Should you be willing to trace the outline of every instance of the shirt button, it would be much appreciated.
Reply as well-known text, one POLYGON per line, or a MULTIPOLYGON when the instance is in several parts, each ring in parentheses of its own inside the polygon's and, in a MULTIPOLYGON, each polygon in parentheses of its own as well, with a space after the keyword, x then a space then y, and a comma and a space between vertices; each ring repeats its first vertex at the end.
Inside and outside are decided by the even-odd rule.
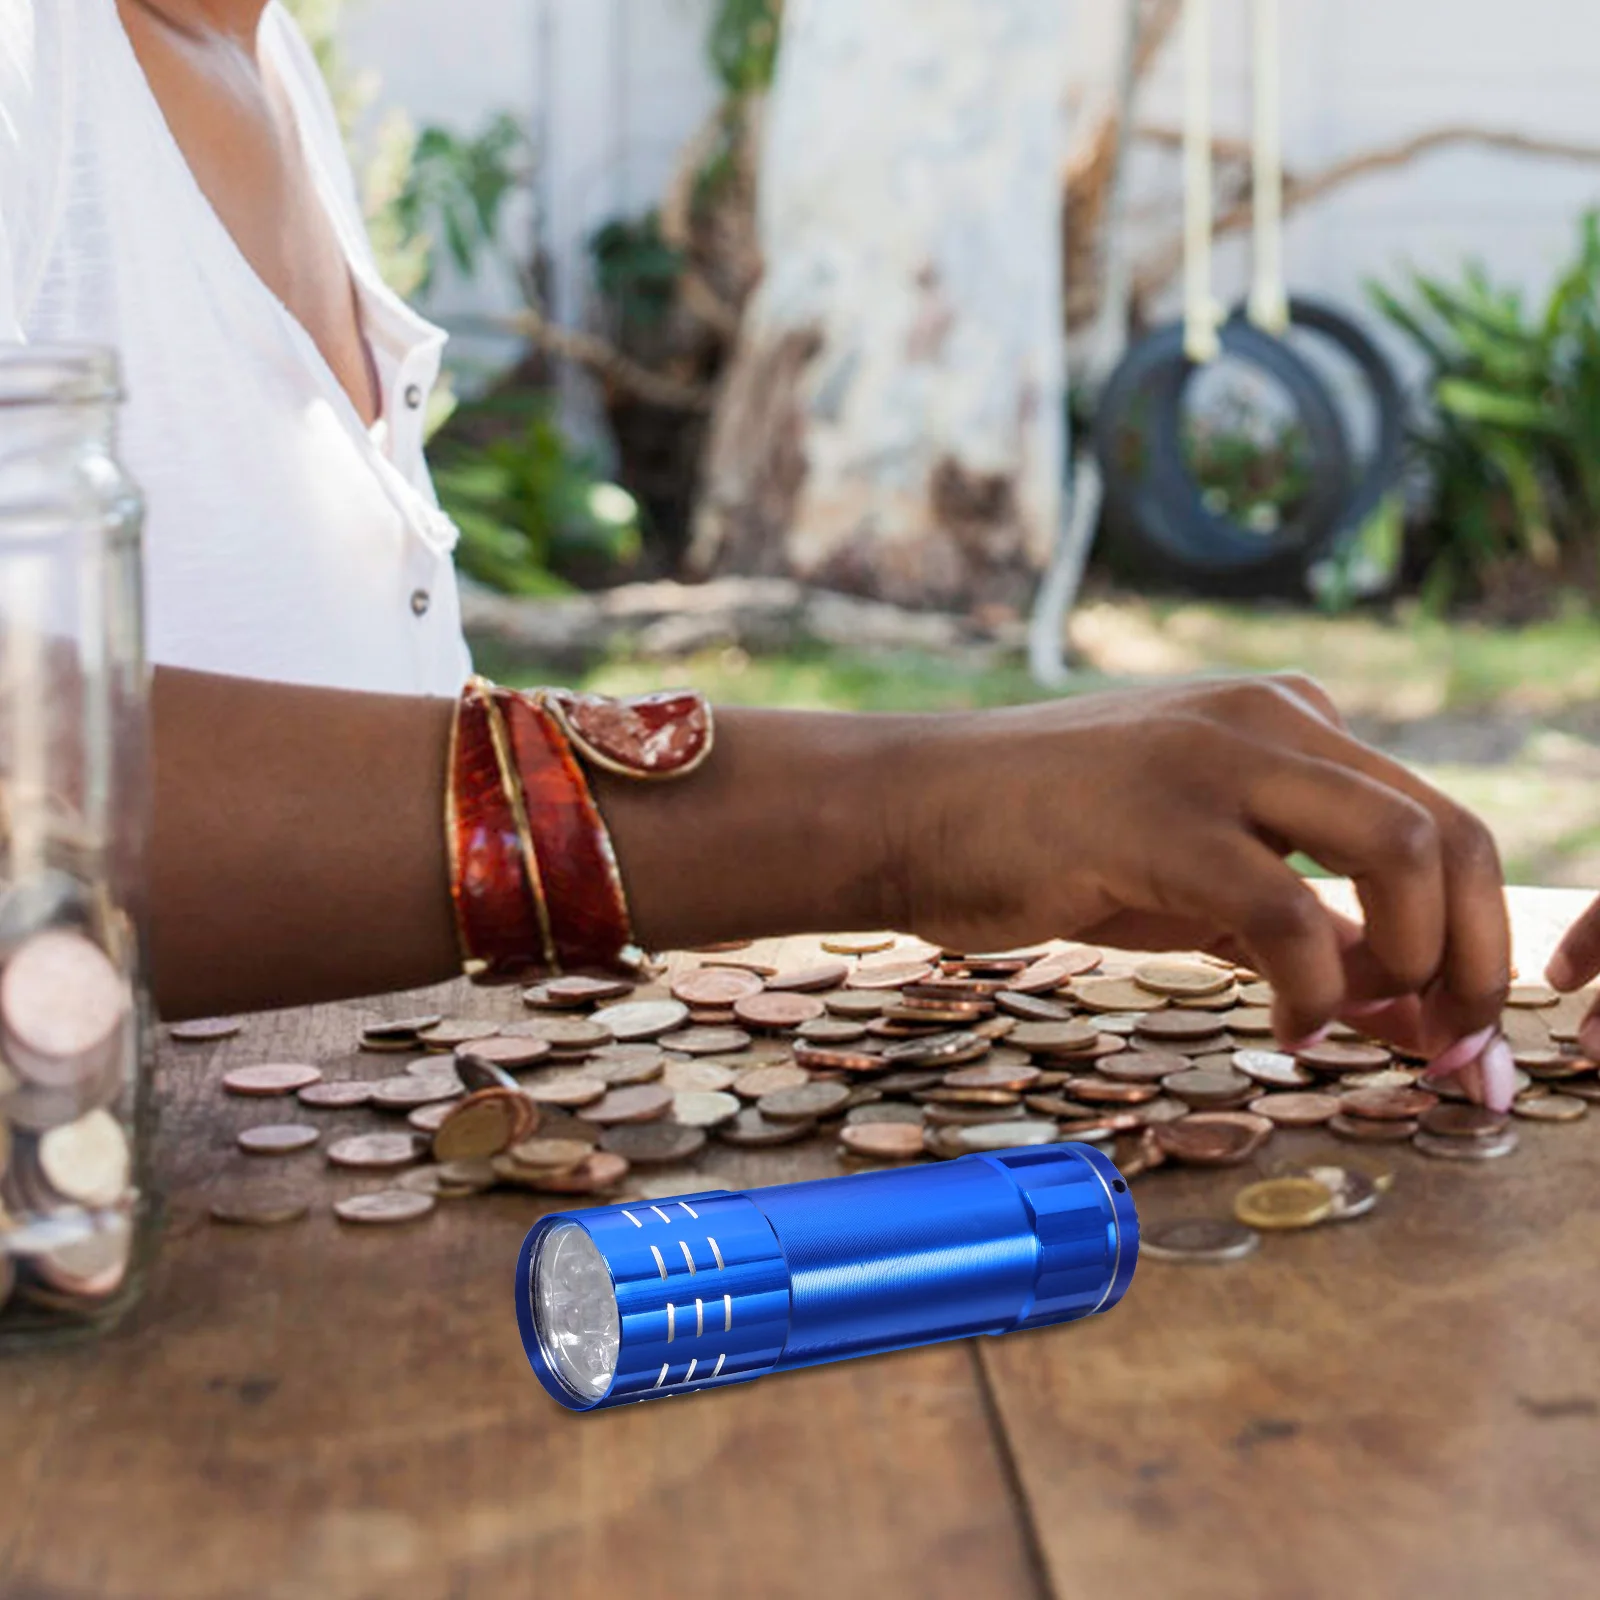
POLYGON ((423 391, 416 383, 407 386, 404 392, 404 400, 407 407, 413 410, 419 409, 423 401, 423 391))
POLYGON ((410 606, 415 616, 421 617, 427 613, 431 604, 431 595, 426 589, 418 588, 411 593, 410 600, 410 606))

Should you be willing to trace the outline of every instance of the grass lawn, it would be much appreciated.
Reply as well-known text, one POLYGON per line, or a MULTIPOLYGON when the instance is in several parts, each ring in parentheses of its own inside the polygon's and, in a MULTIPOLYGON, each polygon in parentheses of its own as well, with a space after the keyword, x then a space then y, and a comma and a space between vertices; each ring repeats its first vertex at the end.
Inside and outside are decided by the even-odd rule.
MULTIPOLYGON (((1512 882, 1600 886, 1600 619, 1579 611, 1513 631, 1447 623, 1417 614, 1329 617, 1298 610, 1103 598, 1086 602, 1072 621, 1082 680, 1070 691, 1216 672, 1308 671, 1328 686, 1363 735, 1406 760, 1486 817, 1495 829, 1512 882)), ((1042 698, 1019 661, 974 663, 923 655, 817 651, 763 659, 729 648, 675 662, 621 660, 591 672, 585 686, 613 693, 639 692, 668 683, 691 683, 725 703, 868 710, 947 710, 1019 703, 1042 698)))

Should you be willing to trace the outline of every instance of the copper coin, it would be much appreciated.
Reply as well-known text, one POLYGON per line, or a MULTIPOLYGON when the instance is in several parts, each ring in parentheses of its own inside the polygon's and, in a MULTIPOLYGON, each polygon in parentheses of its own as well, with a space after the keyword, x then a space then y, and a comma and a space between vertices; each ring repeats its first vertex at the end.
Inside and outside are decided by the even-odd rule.
POLYGON ((1227 1014, 1218 1019, 1225 1023, 1238 1008, 1238 989, 1231 984, 1211 995, 1170 999, 1175 1008, 1201 1010, 1227 1014))
POLYGON ((442 1101, 423 1106, 409 1112, 406 1120, 410 1127, 431 1137, 454 1110, 457 1102, 453 1101, 442 1101))
POLYGON ((709 1056, 731 1054, 743 1049, 751 1043, 751 1036, 742 1029, 735 1027, 692 1027, 660 1037, 657 1042, 662 1049, 690 1056, 709 1056))
POLYGON ((743 956, 719 956, 711 956, 701 964, 703 968, 731 969, 750 973, 759 977, 764 981, 777 975, 777 969, 774 965, 743 956))
POLYGON ((529 1006, 580 1007, 623 998, 632 992, 634 985, 626 980, 578 975, 565 975, 524 990, 522 998, 529 1006))
POLYGON ((1260 1096, 1250 1101, 1247 1108, 1252 1113, 1266 1117, 1277 1126, 1294 1128, 1315 1126, 1326 1122, 1339 1113, 1340 1103, 1336 1096, 1314 1093, 1285 1092, 1260 1096))
POLYGON ((493 1022, 462 1018, 447 1018, 432 1027, 419 1030, 419 1037, 426 1048, 434 1050, 452 1051, 461 1044, 495 1035, 501 1029, 493 1022))
POLYGON ((804 1040, 797 1040, 794 1049, 794 1060, 797 1067, 811 1071, 867 1073, 883 1070, 885 1064, 883 1054, 862 1047, 816 1045, 804 1040))
MULTIPOLYGON (((932 1066, 956 1066, 977 1058, 990 1049, 989 1040, 966 1032, 946 1032, 886 1046, 882 1054, 883 1064, 891 1067, 932 1066)), ((796 1059, 801 1059, 797 1048, 796 1059)))
POLYGON ((1007 1037, 1018 1048, 1044 1055, 1073 1055, 1093 1049, 1100 1036, 1100 1030, 1093 1020, 1073 1018, 1065 1021, 1032 1021, 1019 1023, 1007 1037))
POLYGON ((1217 1016, 1210 1013, 1171 1009, 1148 1014, 1141 1021, 1136 1030, 1135 1037, 1151 1043, 1181 1045, 1198 1043, 1216 1038, 1223 1034, 1223 1027, 1217 1016))
POLYGON ((1019 1092, 1027 1089, 1036 1083, 1040 1075, 1039 1069, 1030 1065, 986 1061, 975 1065, 959 1068, 947 1074, 943 1083, 949 1088, 969 1088, 1002 1089, 1019 1092))
POLYGON ((561 1016, 548 1016, 528 1019, 507 1026, 500 1031, 506 1037, 544 1040, 554 1051, 596 1050, 613 1043, 612 1035, 608 1028, 592 1019, 561 1016))
POLYGON ((812 992, 832 989, 844 982, 851 969, 845 961, 828 961, 797 969, 780 972, 766 982, 769 990, 781 992, 812 992))
POLYGON ((1159 996, 1175 999, 1207 998, 1234 988, 1231 972, 1201 963, 1170 960, 1154 960, 1142 963, 1134 971, 1134 981, 1139 987, 1159 996))
POLYGON ((537 1104, 577 1108, 590 1105, 608 1093, 607 1085, 599 1078, 580 1069, 550 1069, 532 1075, 521 1083, 523 1092, 537 1104))
POLYGON ((531 1067, 550 1054, 551 1047, 548 1041, 534 1038, 494 1036, 465 1043, 457 1047, 455 1054, 458 1059, 470 1059, 492 1063, 511 1071, 531 1067))
POLYGON ((392 1187, 408 1192, 420 1193, 443 1199, 457 1199, 484 1192, 495 1186, 498 1179, 489 1160, 463 1160, 411 1169, 396 1176, 392 1187))
POLYGON ((1265 1118, 1248 1114, 1218 1112, 1194 1114, 1179 1121, 1157 1124, 1154 1129, 1156 1140, 1168 1158, 1196 1165, 1219 1166, 1239 1164, 1249 1158, 1271 1134, 1274 1125, 1265 1118))
POLYGON ((1167 1006, 1166 999, 1151 992, 1135 982, 1131 977, 1112 977, 1091 976, 1077 978, 1072 981, 1069 992, 1072 999, 1092 1012, 1121 1013, 1141 1013, 1159 1011, 1167 1006))
POLYGON ((730 1145, 747 1148, 762 1148, 791 1143, 810 1136, 816 1126, 813 1118, 777 1119, 767 1118, 756 1106, 746 1106, 737 1117, 717 1130, 719 1139, 730 1145))
POLYGON ((1238 1070, 1259 1083, 1272 1087, 1295 1088, 1307 1086, 1317 1081, 1312 1073, 1300 1066, 1293 1056, 1281 1052, 1257 1049, 1241 1049, 1232 1053, 1232 1063, 1238 1070))
POLYGON ((1497 1135, 1507 1127, 1509 1120, 1506 1115, 1475 1104, 1465 1103, 1437 1103, 1420 1114, 1419 1129, 1439 1137, 1482 1138, 1497 1135))
POLYGON ((672 1090, 659 1082, 608 1090, 602 1099, 581 1109, 578 1114, 582 1120, 600 1124, 642 1122, 665 1116, 671 1109, 675 1097, 672 1090))
POLYGON ((1512 986, 1506 997, 1506 1004, 1511 1007, 1540 1009, 1557 1005, 1561 997, 1556 991, 1542 985, 1517 984, 1512 986))
POLYGON ((237 1017, 221 1017, 206 1019, 196 1019, 172 1024, 168 1030, 170 1037, 178 1042, 211 1042, 233 1037, 244 1028, 244 1019, 237 1017))
POLYGON ((839 1129, 839 1143, 843 1149, 853 1154, 876 1160, 899 1161, 914 1159, 925 1153, 924 1131, 920 1119, 916 1123, 904 1122, 848 1123, 839 1129))
POLYGON ((1302 1066, 1326 1074, 1379 1070, 1390 1065, 1394 1057, 1388 1049, 1374 1044, 1345 1042, 1329 1040, 1296 1052, 1296 1059, 1302 1066))
POLYGON ((1092 1117, 1066 1119, 1061 1122, 1060 1129, 1063 1139, 1080 1139, 1092 1132, 1104 1133, 1112 1135, 1140 1132, 1146 1127, 1135 1110, 1103 1113, 1092 1117))
POLYGON ((874 1087, 886 1094, 908 1094, 937 1086, 942 1080, 943 1072, 936 1068, 926 1068, 911 1067, 894 1070, 874 1080, 874 1087))
POLYGON ((1023 1096, 1023 1103, 1030 1109, 1042 1115, 1064 1120, 1078 1120, 1097 1117, 1101 1113, 1098 1108, 1051 1093, 1034 1093, 1023 1096))
POLYGON ((1412 1142, 1418 1151, 1433 1158, 1462 1161, 1484 1161, 1502 1158, 1514 1152, 1519 1142, 1517 1131, 1509 1125, 1499 1133, 1483 1138, 1468 1139, 1443 1137, 1419 1130, 1412 1142))
POLYGON ((1003 1011, 1025 1021, 1052 1023, 1064 1023, 1072 1020, 1073 1012, 1070 1006, 1060 1001, 1019 992, 1003 991, 995 997, 995 1004, 1003 1011))
POLYGON ((766 1118, 779 1121, 812 1120, 830 1115, 844 1108, 850 1097, 850 1090, 842 1084, 813 1081, 795 1088, 779 1090, 763 1096, 757 1103, 756 1109, 766 1118))
POLYGON ((627 1158, 613 1151, 595 1150, 579 1165, 567 1172, 547 1175, 539 1180, 537 1187, 546 1192, 568 1194, 592 1194, 615 1188, 628 1174, 631 1166, 627 1158))
POLYGON ((410 1165, 422 1155, 422 1141, 413 1133, 378 1133, 351 1136, 337 1141, 327 1149, 329 1163, 337 1166, 361 1169, 383 1169, 410 1165))
POLYGON ((736 1077, 736 1070, 727 1064, 701 1059, 683 1059, 669 1063, 661 1075, 661 1083, 675 1093, 692 1092, 721 1092, 730 1088, 736 1077))
POLYGON ((266 1097, 291 1094, 321 1080, 322 1074, 318 1068, 305 1064, 274 1063, 236 1068, 226 1074, 222 1080, 224 1088, 232 1094, 255 1097, 266 1097))
POLYGON ((863 1022, 829 1016, 812 1019, 802 1024, 797 1031, 798 1038, 817 1045, 834 1046, 855 1043, 867 1036, 867 1028, 863 1022))
POLYGON ((1019 1103, 1021 1096, 1014 1091, 1002 1089, 970 1088, 948 1088, 937 1086, 917 1093, 914 1098, 925 1103, 978 1106, 1013 1106, 1019 1103))
POLYGON ((800 1086, 809 1081, 809 1074, 796 1064, 776 1063, 751 1068, 739 1074, 732 1084, 733 1091, 744 1099, 759 1100, 763 1095, 800 1086))
POLYGON ((1587 1069, 1588 1064, 1567 1054, 1561 1049, 1551 1046, 1541 1048, 1513 1046, 1514 1064, 1534 1076, 1541 1077, 1556 1076, 1570 1071, 1573 1075, 1587 1069))
POLYGON ((897 1022, 950 1027, 967 1025, 982 1021, 993 1015, 993 1007, 985 1003, 933 1003, 908 1001, 887 1006, 883 1014, 885 1019, 897 1022))
POLYGON ((1111 1034, 1125 1039, 1130 1037, 1135 1033, 1142 1018, 1141 1013, 1097 1013, 1094 1018, 1102 1034, 1111 1034))
POLYGON ((1221 1019, 1228 1031, 1240 1037, 1261 1038, 1270 1038, 1275 1030, 1270 1010, 1259 1007, 1237 1007, 1224 1015, 1221 1019))
POLYGON ((830 993, 825 998, 824 1005, 828 1014, 852 1020, 867 1021, 880 1015, 887 1004, 896 997, 893 992, 843 990, 830 993))
POLYGON ((699 1154, 708 1142, 704 1126, 662 1120, 653 1122, 617 1125, 606 1128, 601 1136, 600 1149, 620 1155, 636 1166, 660 1166, 686 1161, 699 1154))
POLYGON ((651 1081, 661 1076, 667 1063, 667 1056, 654 1044, 623 1044, 605 1046, 585 1058, 581 1069, 584 1076, 599 1080, 609 1086, 622 1086, 651 1081))
POLYGON ((457 1098, 465 1091, 459 1078, 452 1073, 449 1077, 408 1073, 402 1076, 381 1079, 371 1085, 371 1103, 375 1108, 402 1111, 408 1111, 424 1105, 457 1098))
POLYGON ((1061 988, 1076 978, 1093 971, 1101 964, 1100 952, 1081 946, 1067 951, 1050 953, 1031 963, 1013 977, 1010 985, 1011 991, 1018 994, 1033 995, 1048 993, 1061 988))
POLYGON ((1170 1074, 1189 1070, 1190 1063, 1184 1056, 1168 1053, 1130 1050, 1108 1056, 1098 1063, 1097 1071, 1102 1077, 1128 1083, 1156 1083, 1170 1074))
POLYGON ((897 941, 897 935, 890 933, 834 934, 819 941, 823 950, 840 955, 857 956, 872 954, 893 948, 897 941))
POLYGON ((1329 1119, 1327 1126, 1337 1136, 1359 1142, 1402 1142, 1417 1132, 1418 1125, 1415 1120, 1384 1120, 1341 1114, 1329 1119))
POLYGON ((921 982, 930 976, 934 969, 926 962, 900 961, 864 964, 854 969, 845 980, 847 988, 870 990, 900 989, 904 984, 921 982))
POLYGON ((1256 1086, 1253 1080, 1241 1073, 1218 1070, 1193 1069, 1168 1075, 1161 1080, 1161 1087, 1168 1094, 1195 1107, 1225 1106, 1241 1102, 1255 1094, 1256 1086))
POLYGON ((1181 1120, 1191 1114, 1191 1109, 1183 1102, 1164 1095, 1135 1107, 1135 1112, 1146 1126, 1153 1126, 1158 1123, 1181 1120))
POLYGON ((845 1120, 847 1125, 886 1123, 899 1123, 921 1125, 924 1120, 923 1108, 900 1101, 881 1100, 876 1102, 855 1107, 847 1112, 845 1120))
POLYGON ((237 1144, 246 1152, 259 1155, 278 1155, 294 1153, 310 1148, 319 1141, 320 1135, 317 1129, 303 1124, 269 1124, 242 1129, 237 1136, 237 1144))
POLYGON ((1513 1100, 1512 1111, 1517 1116, 1529 1120, 1549 1122, 1565 1122, 1579 1120, 1587 1114, 1587 1104, 1582 1098, 1558 1093, 1530 1093, 1513 1100))
POLYGON ((443 1014, 435 1012, 370 1023, 363 1027, 361 1036, 363 1042, 405 1042, 414 1041, 419 1033, 443 1023, 443 1014))
POLYGON ((1340 1108, 1343 1114, 1379 1120, 1412 1120, 1439 1104, 1438 1097, 1424 1090, 1413 1088, 1361 1089, 1340 1095, 1340 1108))
POLYGON ((980 1124, 957 1130, 952 1142, 963 1151, 973 1153, 989 1152, 1058 1142, 1059 1135, 1055 1122, 1032 1119, 1019 1119, 1012 1121, 980 1124))
POLYGON ((487 1159, 503 1152, 532 1132, 537 1123, 535 1119, 522 1114, 518 1102, 528 1104, 522 1097, 497 1090, 487 1090, 474 1095, 452 1107, 433 1137, 432 1153, 436 1161, 487 1159))
POLYGON ((1003 1121, 1016 1121, 1022 1114, 1017 1096, 996 1095, 1003 1103, 996 1105, 947 1104, 936 1102, 920 1103, 914 1108, 921 1112, 925 1124, 930 1127, 964 1127, 1003 1121))
POLYGON ((394 1188, 390 1188, 348 1197, 334 1203, 334 1213, 341 1221, 354 1224, 393 1225, 415 1221, 428 1214, 434 1209, 436 1202, 432 1195, 394 1188))
POLYGON ((687 1005, 678 1000, 629 1001, 604 1007, 594 1013, 592 1021, 607 1030, 616 1042, 636 1042, 656 1039, 682 1026, 688 1019, 687 1005))
POLYGON ((762 992, 764 985, 760 977, 745 970, 719 967, 703 967, 684 973, 674 980, 671 986, 672 996, 686 1005, 705 1007, 731 1007, 739 1000, 762 992))
POLYGON ((243 1226, 267 1227, 285 1225, 305 1218, 310 1208, 306 1196, 289 1191, 280 1184, 240 1183, 229 1184, 214 1194, 208 1201, 210 1217, 217 1222, 243 1226))
POLYGON ((314 1082, 297 1091, 298 1101, 304 1105, 321 1109, 348 1109, 367 1104, 370 1100, 372 1085, 366 1081, 346 1079, 314 1082))
POLYGON ((1160 1086, 1147 1082, 1123 1082, 1096 1074, 1070 1076, 1062 1087, 1065 1094, 1079 1101, 1095 1105, 1110 1105, 1133 1106, 1153 1100, 1160 1094, 1160 1086))
POLYGON ((764 1030, 788 1029, 822 1016, 826 1009, 822 1000, 810 994, 766 992, 744 998, 735 1003, 735 1015, 745 1024, 764 1030))

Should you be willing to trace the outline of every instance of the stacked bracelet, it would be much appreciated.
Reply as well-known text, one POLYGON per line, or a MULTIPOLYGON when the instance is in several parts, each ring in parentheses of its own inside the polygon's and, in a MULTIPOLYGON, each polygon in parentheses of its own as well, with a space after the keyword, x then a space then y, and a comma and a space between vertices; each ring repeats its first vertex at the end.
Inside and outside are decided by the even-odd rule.
POLYGON ((713 732, 710 710, 701 695, 680 693, 623 701, 556 690, 512 691, 474 678, 458 702, 451 740, 446 822, 452 893, 464 970, 477 983, 507 983, 575 971, 623 972, 638 964, 625 892, 606 826, 585 777, 583 762, 632 779, 666 779, 687 775, 710 753, 713 732))

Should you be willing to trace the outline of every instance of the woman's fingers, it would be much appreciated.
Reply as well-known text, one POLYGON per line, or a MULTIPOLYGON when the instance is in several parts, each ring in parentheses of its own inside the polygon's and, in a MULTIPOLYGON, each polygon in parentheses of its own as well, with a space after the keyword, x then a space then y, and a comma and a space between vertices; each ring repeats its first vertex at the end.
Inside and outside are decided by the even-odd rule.
POLYGON ((1546 969, 1547 980, 1552 987, 1563 993, 1576 991, 1600 973, 1600 897, 1597 897, 1566 933, 1546 969))

